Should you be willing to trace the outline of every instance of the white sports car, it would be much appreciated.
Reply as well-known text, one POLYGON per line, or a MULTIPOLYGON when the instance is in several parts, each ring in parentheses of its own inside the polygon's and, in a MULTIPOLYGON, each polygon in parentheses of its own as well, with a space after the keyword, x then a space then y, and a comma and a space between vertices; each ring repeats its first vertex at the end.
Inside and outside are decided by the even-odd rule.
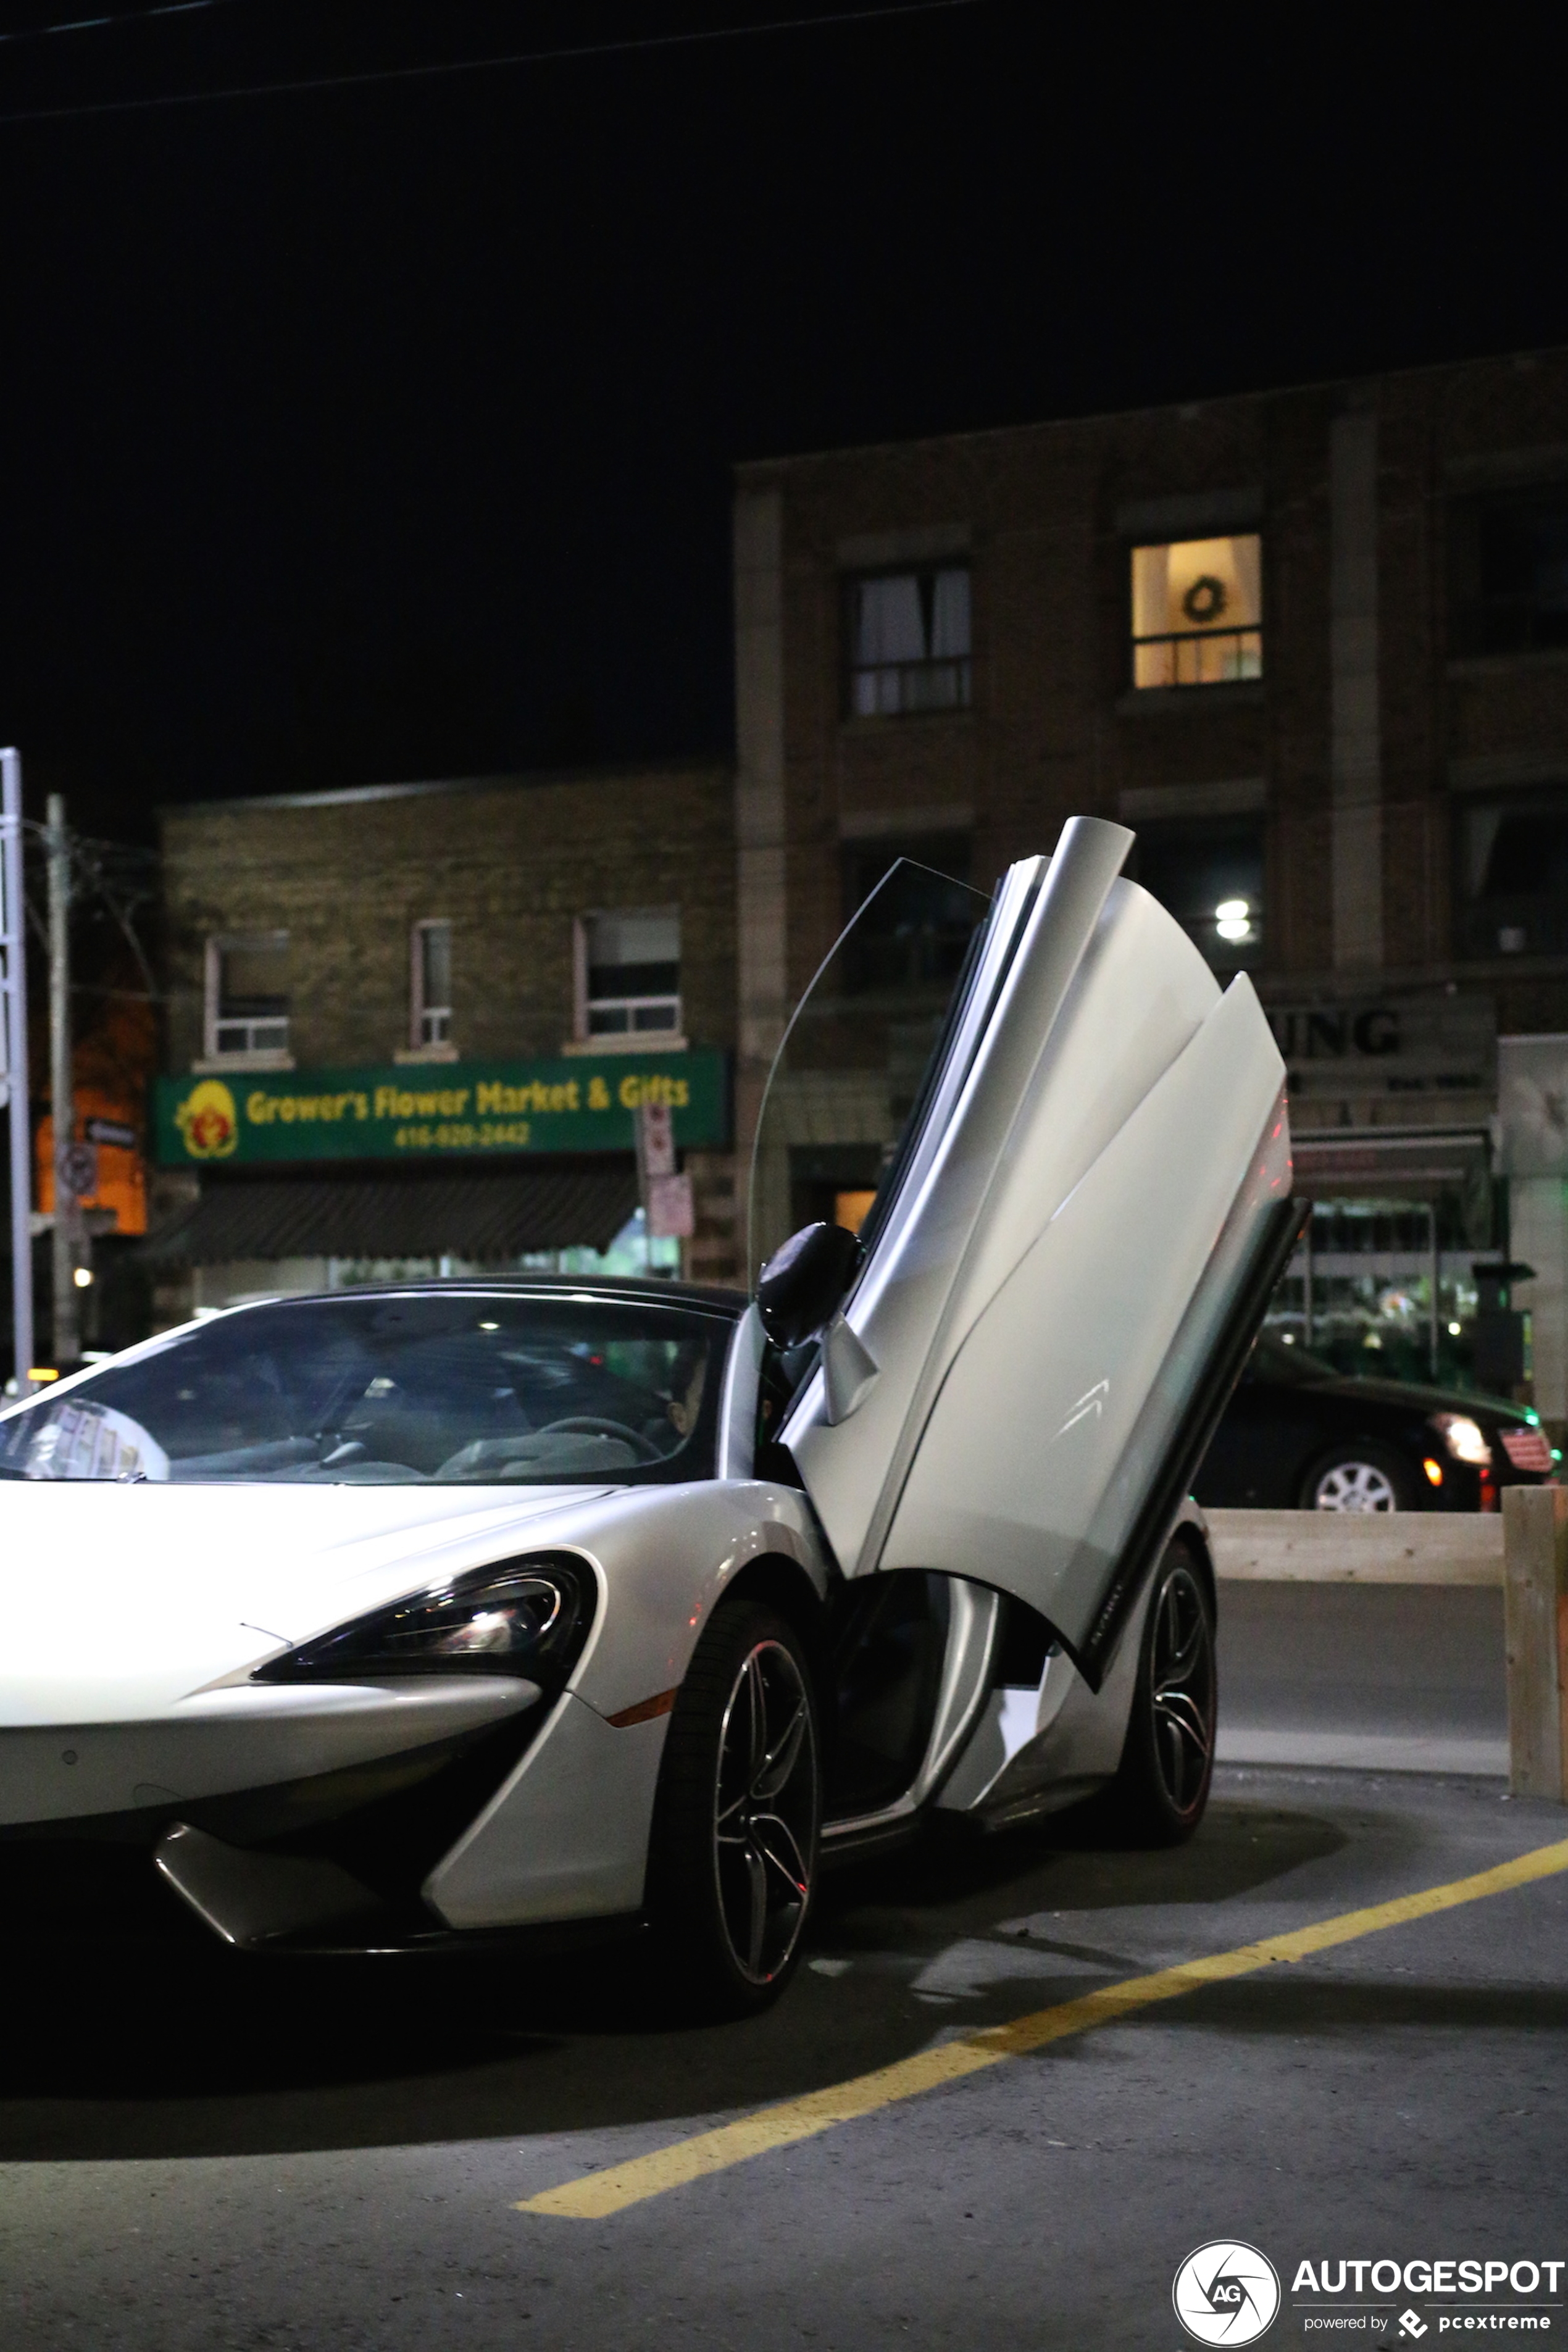
POLYGON ((54 1927, 183 1918, 244 1949, 372 1949, 505 1936, 556 1939, 637 1927, 695 2000, 733 2015, 772 1999, 791 1973, 823 1859, 907 1834, 931 1811, 990 1827, 1102 1791, 1139 1834, 1170 1843, 1192 1832, 1207 1800, 1215 1715, 1213 1569, 1187 1487, 1296 1231, 1280 1061, 1248 981, 1221 990, 1181 928, 1121 871, 1131 835, 1077 818, 1052 856, 1014 866, 989 903, 860 1238, 818 1222, 775 1249, 752 1298, 666 1283, 517 1279, 414 1284, 247 1305, 152 1340, 18 1405, 0 1419, 5 1642, 0 1658, 0 1821, 12 1906, 54 1927))

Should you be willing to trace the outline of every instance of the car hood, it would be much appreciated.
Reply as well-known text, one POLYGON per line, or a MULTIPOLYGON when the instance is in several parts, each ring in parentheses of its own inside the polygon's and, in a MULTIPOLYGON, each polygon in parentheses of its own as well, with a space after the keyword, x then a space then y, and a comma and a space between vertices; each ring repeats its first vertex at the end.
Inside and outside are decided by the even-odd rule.
POLYGON ((1528 1426, 1528 1417, 1522 1409, 1509 1401, 1433 1386, 1371 1377, 1340 1375, 1300 1383, 1310 1393, 1328 1394, 1394 1406, 1423 1415, 1441 1411, 1461 1412, 1486 1419, 1528 1426))
POLYGON ((550 1524, 612 1490, 601 1487, 497 1490, 5 1481, 0 1484, 0 1725, 135 1720, 156 1715, 191 1693, 424 1583, 548 1541, 550 1524))

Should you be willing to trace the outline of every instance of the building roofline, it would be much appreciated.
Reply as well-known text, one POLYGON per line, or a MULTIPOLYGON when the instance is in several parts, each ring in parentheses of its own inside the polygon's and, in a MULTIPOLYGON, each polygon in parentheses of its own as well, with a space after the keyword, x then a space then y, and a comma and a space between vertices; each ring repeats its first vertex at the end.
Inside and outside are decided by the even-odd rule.
POLYGON ((731 758, 708 756, 609 764, 598 767, 514 772, 445 779, 416 780, 299 793, 257 794, 206 800, 157 803, 155 814, 159 818, 255 809, 315 808, 374 803, 417 797, 525 789, 565 782, 588 782, 709 770, 731 774, 734 763, 731 758))
POLYGON ((731 470, 736 478, 768 475, 798 466, 900 450, 914 451, 941 445, 983 442, 1016 435, 1217 407, 1242 402, 1278 399, 1306 393, 1356 389, 1447 373, 1478 371, 1525 361, 1539 362, 1568 358, 1568 342, 1503 351, 1467 359, 1419 362, 1405 367, 1195 394, 1184 398, 1105 409, 1073 410, 1003 424, 936 432, 889 440, 832 446, 737 460, 731 470))

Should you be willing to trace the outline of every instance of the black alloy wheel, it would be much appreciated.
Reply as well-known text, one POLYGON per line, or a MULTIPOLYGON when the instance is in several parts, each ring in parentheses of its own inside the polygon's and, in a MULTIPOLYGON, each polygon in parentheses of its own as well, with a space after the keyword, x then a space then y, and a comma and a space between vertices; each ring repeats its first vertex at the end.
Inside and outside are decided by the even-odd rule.
POLYGON ((704 2015, 736 2017, 756 2012, 776 1999, 796 1965, 816 1879, 821 1813, 820 1738, 809 1660, 795 1631, 778 1612, 742 1596, 718 1610, 689 1668, 672 1717, 661 1772, 650 1867, 650 1910, 671 1993, 704 2015))
POLYGON ((1137 1843, 1175 1845, 1192 1837, 1206 1808, 1213 1770, 1217 1712, 1217 1682, 1213 1612, 1206 1587, 1187 1544, 1178 1538, 1169 1545, 1156 1575, 1144 1623, 1138 1675, 1121 1761, 1105 1801, 1117 1827, 1137 1843))

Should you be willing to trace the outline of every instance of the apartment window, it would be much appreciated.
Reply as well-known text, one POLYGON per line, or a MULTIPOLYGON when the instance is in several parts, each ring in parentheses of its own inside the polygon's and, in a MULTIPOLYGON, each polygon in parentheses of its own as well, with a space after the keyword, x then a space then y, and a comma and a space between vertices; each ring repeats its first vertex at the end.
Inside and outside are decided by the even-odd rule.
POLYGON ((1463 952, 1476 956, 1568 954, 1568 783, 1557 787, 1468 806, 1461 811, 1458 867, 1461 895, 1458 921, 1463 952))
POLYGON ((1176 918, 1215 971, 1233 971, 1253 965, 1260 960, 1263 942, 1264 837, 1260 818, 1218 818, 1153 824, 1139 828, 1135 852, 1135 878, 1176 918))
POLYGON ((1255 533, 1132 548, 1131 571, 1133 685, 1137 688, 1201 687, 1259 678, 1262 674, 1260 538, 1255 533))
POLYGON ((416 923, 412 933, 410 1044, 416 1048, 447 1045, 451 1042, 452 1007, 452 925, 447 919, 428 919, 416 923))
POLYGON ((871 899, 847 944, 843 985, 847 993, 942 994, 959 973, 972 931, 987 908, 986 898, 968 886, 972 845, 967 834, 850 845, 845 852, 846 918, 871 899))
POLYGON ((855 717, 898 716, 968 708, 972 699, 971 577, 967 565, 948 565, 856 578, 847 583, 848 712, 855 717))
POLYGON ((206 953, 205 985, 205 1051, 208 1058, 287 1055, 289 1042, 289 933, 280 931, 208 940, 206 953))
POLYGON ((682 1026, 679 985, 680 930, 677 909, 646 909, 600 913, 584 919, 580 927, 581 1000, 579 1034, 584 1038, 624 1039, 646 1037, 651 1045, 679 1034, 682 1026))
POLYGON ((1449 517, 1450 651, 1458 656, 1508 655, 1568 646, 1568 485, 1456 499, 1449 517))

